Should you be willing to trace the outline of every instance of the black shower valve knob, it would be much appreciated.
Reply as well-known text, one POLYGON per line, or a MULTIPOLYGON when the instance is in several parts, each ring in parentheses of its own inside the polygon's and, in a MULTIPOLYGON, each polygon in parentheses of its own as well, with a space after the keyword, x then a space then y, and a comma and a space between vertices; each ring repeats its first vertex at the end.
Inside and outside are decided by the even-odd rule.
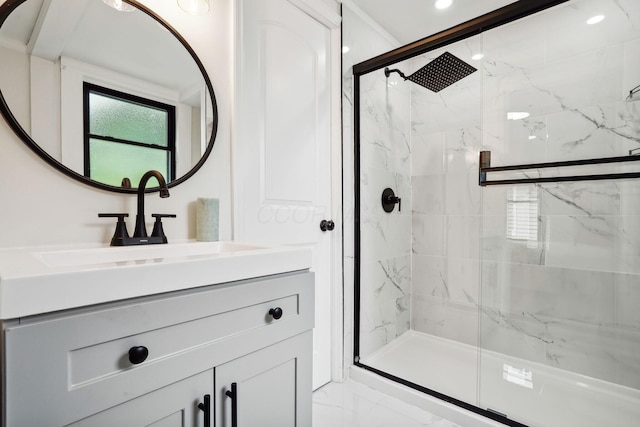
POLYGON ((394 209, 396 204, 398 204, 398 211, 401 212, 401 198, 396 196, 394 192, 391 188, 387 188, 382 192, 381 202, 383 210, 388 213, 392 212, 394 209))
POLYGON ((389 197, 388 202, 392 204, 398 204, 398 210, 400 213, 401 209, 401 198, 400 198, 396 196, 391 196, 393 197, 389 197))

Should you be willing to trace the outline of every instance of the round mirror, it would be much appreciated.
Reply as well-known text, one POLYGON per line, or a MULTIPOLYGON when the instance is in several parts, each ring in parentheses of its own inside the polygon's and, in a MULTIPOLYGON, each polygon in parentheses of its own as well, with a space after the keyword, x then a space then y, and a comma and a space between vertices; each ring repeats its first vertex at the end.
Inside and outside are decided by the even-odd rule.
POLYGON ((173 28, 140 3, 128 0, 7 0, 0 7, 0 110, 15 133, 38 155, 65 174, 95 187, 118 192, 135 192, 141 176, 150 169, 160 170, 170 187, 179 184, 194 174, 202 165, 211 151, 217 131, 217 109, 213 88, 201 62, 187 43, 173 28))

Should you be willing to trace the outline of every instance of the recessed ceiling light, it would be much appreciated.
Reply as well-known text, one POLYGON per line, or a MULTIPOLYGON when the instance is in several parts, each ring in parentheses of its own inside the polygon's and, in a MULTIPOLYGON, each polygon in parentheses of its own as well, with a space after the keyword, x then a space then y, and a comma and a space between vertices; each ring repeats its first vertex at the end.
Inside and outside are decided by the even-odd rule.
POLYGON ((507 115, 507 119, 510 120, 521 120, 525 118, 529 117, 530 114, 527 112, 508 112, 507 115))
POLYGON ((451 6, 453 0, 437 0, 435 3, 435 7, 438 9, 445 9, 451 6))
POLYGON ((479 60, 483 58, 484 56, 484 54, 482 53, 478 53, 474 54, 471 58, 473 60, 479 60))
POLYGON ((529 141, 530 140, 532 140, 536 139, 536 136, 535 135, 532 135, 528 136, 529 141))
POLYGON ((345 46, 342 47, 342 53, 345 54, 350 51, 350 48, 349 47, 345 45, 345 46))
POLYGON ((605 16, 603 15, 597 15, 590 18, 585 22, 590 25, 596 24, 604 20, 605 16))

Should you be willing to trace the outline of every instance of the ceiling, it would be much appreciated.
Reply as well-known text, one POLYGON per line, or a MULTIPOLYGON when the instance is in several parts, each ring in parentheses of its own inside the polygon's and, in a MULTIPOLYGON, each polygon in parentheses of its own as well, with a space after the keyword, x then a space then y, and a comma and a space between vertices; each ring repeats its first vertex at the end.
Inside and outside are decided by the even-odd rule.
POLYGON ((182 96, 188 96, 204 83, 200 71, 189 53, 173 35, 156 21, 140 11, 130 13, 117 11, 100 1, 88 0, 58 0, 54 1, 30 0, 17 7, 9 16, 0 29, 0 45, 51 61, 56 61, 62 56, 96 66, 147 82, 151 82, 166 89, 177 91, 182 96))
POLYGON ((447 9, 439 10, 434 7, 435 0, 349 0, 366 13, 402 44, 407 44, 431 35, 515 2, 515 0, 453 0, 453 4, 447 9))

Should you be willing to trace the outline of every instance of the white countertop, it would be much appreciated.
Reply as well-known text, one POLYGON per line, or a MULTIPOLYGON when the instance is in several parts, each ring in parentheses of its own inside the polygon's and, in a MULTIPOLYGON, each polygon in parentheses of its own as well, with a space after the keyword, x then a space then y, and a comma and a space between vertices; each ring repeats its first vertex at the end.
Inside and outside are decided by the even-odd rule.
POLYGON ((273 247, 233 242, 193 242, 158 245, 111 247, 94 245, 0 249, 0 319, 10 319, 71 308, 245 279, 311 268, 312 253, 310 248, 281 246, 273 247))

